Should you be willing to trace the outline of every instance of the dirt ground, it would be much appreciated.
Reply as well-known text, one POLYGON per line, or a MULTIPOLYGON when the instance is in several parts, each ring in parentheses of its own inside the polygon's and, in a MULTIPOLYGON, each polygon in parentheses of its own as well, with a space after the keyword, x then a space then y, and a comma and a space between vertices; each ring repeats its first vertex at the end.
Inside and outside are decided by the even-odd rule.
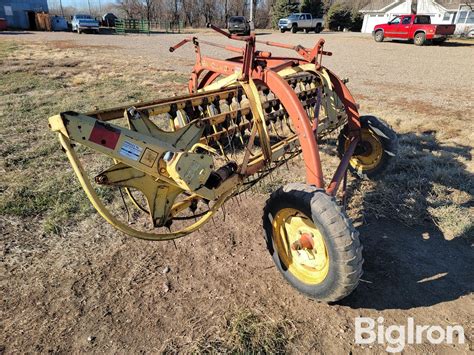
MULTIPOLYGON (((1 178, 1 316, 0 352, 117 352, 121 353, 198 352, 384 353, 385 345, 355 345, 354 317, 384 317, 385 325, 406 324, 409 316, 419 325, 463 325, 467 343, 433 345, 426 343, 405 346, 406 353, 470 353, 474 350, 473 193, 474 90, 473 41, 450 41, 444 45, 419 47, 401 42, 375 43, 370 37, 358 34, 323 33, 327 48, 334 56, 324 58, 324 64, 341 76, 350 78, 349 86, 364 112, 385 118, 400 135, 401 156, 384 181, 371 184, 352 179, 349 185, 354 196, 349 212, 358 227, 364 247, 364 273, 359 287, 347 298, 334 305, 320 304, 303 296, 286 283, 275 268, 264 243, 261 216, 265 200, 274 183, 266 183, 237 201, 230 201, 225 211, 198 232, 177 241, 156 243, 137 240, 117 232, 92 212, 45 121, 49 115, 72 109, 85 111, 140 99, 168 96, 185 92, 186 76, 193 63, 193 49, 187 46, 172 54, 166 49, 190 34, 129 35, 125 36, 60 33, 0 33, 0 58, 1 178)), ((258 39, 313 45, 320 35, 261 33, 258 39)), ((294 162, 292 175, 283 170, 275 181, 301 180, 301 162, 294 162)), ((198 36, 221 43, 231 43, 207 31, 198 36)), ((205 52, 215 56, 225 56, 220 49, 204 47, 205 52)), ((334 168, 334 154, 328 153, 329 171, 334 168)), ((287 51, 271 50, 278 55, 287 51)))

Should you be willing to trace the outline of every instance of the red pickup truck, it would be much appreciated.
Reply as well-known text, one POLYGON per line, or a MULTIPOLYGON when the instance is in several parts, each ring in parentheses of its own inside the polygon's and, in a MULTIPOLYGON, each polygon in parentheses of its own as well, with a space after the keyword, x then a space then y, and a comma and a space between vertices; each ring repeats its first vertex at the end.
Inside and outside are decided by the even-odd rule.
POLYGON ((428 41, 432 41, 435 43, 441 43, 446 40, 447 36, 455 34, 454 33, 456 25, 437 25, 431 24, 430 16, 426 15, 402 15, 394 17, 389 23, 385 24, 376 25, 373 32, 374 40, 381 43, 386 38, 403 39, 414 40, 415 45, 422 46, 428 41))

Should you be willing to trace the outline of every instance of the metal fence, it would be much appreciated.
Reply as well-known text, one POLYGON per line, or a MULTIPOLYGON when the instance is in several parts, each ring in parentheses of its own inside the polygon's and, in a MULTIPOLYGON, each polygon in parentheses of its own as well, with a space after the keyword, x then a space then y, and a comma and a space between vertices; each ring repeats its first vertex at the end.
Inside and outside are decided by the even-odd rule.
POLYGON ((180 33, 183 28, 183 21, 149 21, 145 20, 125 19, 117 19, 115 22, 115 27, 116 33, 120 34, 133 33, 144 33, 149 34, 153 32, 180 33))

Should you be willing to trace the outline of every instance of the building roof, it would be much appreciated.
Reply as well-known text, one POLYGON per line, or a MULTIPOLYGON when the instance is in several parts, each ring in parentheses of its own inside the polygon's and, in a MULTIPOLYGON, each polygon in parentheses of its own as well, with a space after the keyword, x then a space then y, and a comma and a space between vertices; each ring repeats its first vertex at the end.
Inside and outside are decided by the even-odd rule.
MULTIPOLYGON (((393 4, 394 5, 401 2, 402 1, 396 0, 372 0, 371 2, 360 10, 360 12, 376 12, 381 11, 386 8, 393 4)), ((450 0, 445 0, 448 1, 450 0)))
POLYGON ((435 0, 434 2, 440 5, 447 10, 458 10, 460 5, 465 4, 470 2, 465 0, 464 1, 460 0, 435 0))

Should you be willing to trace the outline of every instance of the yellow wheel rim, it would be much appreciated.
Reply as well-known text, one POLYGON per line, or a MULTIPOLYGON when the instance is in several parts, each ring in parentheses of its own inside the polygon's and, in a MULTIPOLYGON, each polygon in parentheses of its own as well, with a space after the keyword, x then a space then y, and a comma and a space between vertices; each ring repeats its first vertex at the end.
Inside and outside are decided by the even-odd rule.
POLYGON ((279 211, 276 215, 273 221, 273 230, 274 244, 281 260, 290 273, 302 282, 313 285, 321 283, 327 276, 329 269, 329 258, 325 242, 321 233, 312 221, 312 220, 298 210, 290 208, 286 208, 279 211))
MULTIPOLYGON (((366 151, 364 154, 353 156, 350 161, 350 165, 355 169, 362 172, 374 169, 379 165, 382 159, 383 153, 383 147, 379 137, 377 135, 367 128, 362 128, 361 132, 362 144, 366 151)), ((350 144, 349 140, 345 140, 345 150, 347 150, 350 144)))

